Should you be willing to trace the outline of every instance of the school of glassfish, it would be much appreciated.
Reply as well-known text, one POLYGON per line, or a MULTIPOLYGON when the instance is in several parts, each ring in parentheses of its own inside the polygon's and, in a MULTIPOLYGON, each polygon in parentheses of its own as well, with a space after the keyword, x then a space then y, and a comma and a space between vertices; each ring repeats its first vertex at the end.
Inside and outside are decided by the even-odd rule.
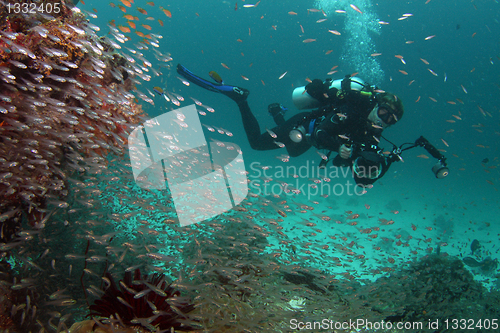
MULTIPOLYGON (((455 246, 434 221, 423 221, 406 226, 404 209, 394 204, 377 211, 368 203, 351 210, 343 209, 334 201, 334 191, 308 198, 304 194, 333 184, 338 175, 320 173, 304 179, 296 169, 285 169, 265 164, 248 173, 251 191, 242 204, 205 223, 184 227, 177 226, 175 207, 170 197, 161 191, 143 190, 135 185, 125 147, 129 133, 148 118, 140 106, 140 100, 154 106, 160 100, 177 107, 187 100, 180 93, 156 86, 150 90, 140 85, 164 73, 172 59, 170 54, 160 51, 162 37, 151 24, 139 23, 142 19, 164 25, 163 19, 172 17, 170 10, 149 1, 147 9, 135 6, 134 1, 121 0, 109 5, 123 12, 124 25, 110 21, 108 36, 98 36, 100 28, 88 22, 87 17, 96 18, 96 11, 66 10, 62 19, 36 15, 2 23, 0 34, 0 113, 1 210, 0 215, 0 328, 6 331, 53 331, 57 332, 132 331, 132 327, 141 332, 281 332, 289 330, 289 322, 301 313, 313 318, 329 318, 338 321, 361 317, 374 321, 398 316, 404 319, 427 319, 429 309, 438 309, 440 317, 451 313, 434 299, 424 302, 421 292, 428 282, 427 270, 415 265, 408 271, 399 272, 401 263, 415 261, 455 246), (420 293, 414 294, 402 286, 414 283, 420 293), (420 304, 414 314, 407 311, 408 304, 420 304), (131 32, 143 39, 139 43, 131 43, 131 32), (375 279, 390 274, 396 288, 390 289, 389 278, 375 279), (156 18, 154 8, 159 8, 164 17, 156 18), (329 263, 328 267, 317 268, 316 262, 329 263)), ((229 130, 209 124, 203 117, 217 111, 190 96, 202 118, 202 126, 215 136, 212 140, 222 149, 233 150, 234 146, 223 141, 234 135, 229 130)), ((460 286, 474 283, 464 271, 448 268, 446 259, 432 259, 431 264, 462 277, 460 286)), ((287 14, 294 16, 309 15, 314 22, 328 24, 322 10, 312 8, 287 14)), ((462 120, 462 111, 451 113, 449 125, 462 120)), ((305 44, 322 41, 323 35, 297 41, 305 44)), ((287 69, 275 78, 284 81, 293 72, 287 69)), ((486 120, 493 116, 478 105, 477 109, 486 120)), ((363 11, 351 3, 352 15, 363 15, 363 11)), ((219 84, 223 77, 211 70, 209 75, 219 84)), ((463 100, 455 97, 448 105, 466 105, 463 100)), ((282 154, 276 158, 288 166, 289 156, 282 154)), ((398 72, 410 78, 413 71, 402 68, 398 72)), ((252 10, 262 3, 258 2, 241 6, 252 10)), ((395 58, 408 67, 403 55, 396 53, 395 58)), ((175 150, 176 133, 172 133, 170 148, 175 150)), ((413 14, 405 13, 397 21, 413 18, 413 14)), ((330 35, 341 36, 340 31, 325 29, 330 35)), ((328 158, 322 151, 315 151, 323 161, 328 158)), ((437 35, 429 35, 424 41, 434 42, 437 35)), ((279 139, 271 129, 266 130, 273 139, 279 139)), ((246 82, 253 77, 239 74, 246 82)), ((478 132, 485 125, 472 125, 478 132)), ((471 290, 467 297, 480 297, 471 290)), ((328 75, 338 72, 334 65, 328 75)), ((185 87, 190 83, 177 77, 185 87)), ((221 62, 223 68, 230 71, 231 67, 221 62)), ((434 76, 439 75, 430 68, 426 69, 434 76)), ((276 145, 283 148, 284 144, 276 140, 276 145)), ((427 67, 431 63, 420 57, 427 67)), ((339 9, 338 14, 351 14, 339 9)), ((465 86, 459 88, 467 95, 465 86)))

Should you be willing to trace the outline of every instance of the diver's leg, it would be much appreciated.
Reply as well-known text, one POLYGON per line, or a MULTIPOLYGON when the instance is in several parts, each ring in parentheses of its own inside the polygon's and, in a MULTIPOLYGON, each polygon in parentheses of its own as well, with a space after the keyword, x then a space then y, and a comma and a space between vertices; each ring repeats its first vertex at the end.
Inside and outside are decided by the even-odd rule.
POLYGON ((277 149, 280 147, 274 143, 274 140, 269 133, 261 133, 260 126, 257 120, 251 111, 247 101, 245 100, 238 104, 242 119, 244 129, 251 147, 256 150, 268 150, 277 149))
POLYGON ((277 136, 276 140, 280 142, 284 143, 288 153, 292 157, 299 156, 306 152, 311 146, 311 145, 306 138, 303 138, 301 142, 295 142, 290 139, 290 132, 299 124, 303 122, 305 116, 310 115, 309 111, 296 114, 282 124, 272 129, 272 130, 277 136))
POLYGON ((221 93, 227 96, 233 100, 237 103, 241 102, 246 101, 249 91, 246 89, 235 86, 226 85, 219 83, 211 82, 200 77, 196 75, 180 64, 177 64, 177 72, 189 81, 201 87, 210 91, 221 93))
POLYGON ((290 140, 289 133, 307 113, 298 114, 286 121, 285 122, 283 116, 275 118, 275 122, 279 125, 272 130, 279 136, 274 139, 268 132, 260 133, 260 127, 257 120, 248 106, 247 99, 249 91, 243 88, 211 82, 196 75, 183 66, 179 64, 177 66, 177 72, 189 81, 205 89, 215 92, 221 93, 227 96, 237 103, 242 117, 243 125, 251 147, 256 150, 269 150, 281 148, 276 142, 280 142, 284 143, 290 156, 298 156, 311 147, 306 139, 299 143, 296 143, 290 140))
POLYGON ((250 109, 247 101, 238 103, 238 105, 242 118, 244 129, 251 147, 256 150, 270 150, 280 148, 277 142, 280 142, 284 144, 290 156, 294 157, 300 155, 309 149, 311 147, 305 138, 301 143, 296 143, 291 140, 289 136, 290 131, 302 120, 307 113, 299 113, 271 130, 278 136, 274 138, 267 132, 261 133, 260 125, 250 109))
POLYGON ((280 103, 273 103, 268 106, 268 111, 271 116, 272 116, 274 121, 277 126, 279 126, 285 123, 284 114, 284 113, 287 109, 283 107, 280 103))

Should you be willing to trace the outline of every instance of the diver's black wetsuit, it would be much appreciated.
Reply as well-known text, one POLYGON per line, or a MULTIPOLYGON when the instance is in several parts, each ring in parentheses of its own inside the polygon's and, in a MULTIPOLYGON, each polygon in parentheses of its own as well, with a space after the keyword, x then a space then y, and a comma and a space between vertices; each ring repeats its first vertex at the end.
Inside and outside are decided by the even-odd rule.
POLYGON ((180 75, 199 86, 208 90, 224 94, 234 100, 238 105, 242 118, 244 129, 251 147, 256 150, 270 150, 277 149, 284 144, 290 156, 295 157, 304 153, 312 146, 337 152, 342 144, 353 144, 358 146, 353 152, 349 159, 341 159, 338 155, 334 162, 335 166, 351 166, 356 183, 363 185, 371 184, 383 176, 388 169, 392 161, 388 158, 381 155, 377 145, 382 132, 382 128, 375 128, 372 123, 368 120, 368 116, 376 105, 375 99, 372 91, 359 91, 350 89, 350 78, 344 79, 342 83, 342 89, 333 88, 327 89, 326 95, 322 88, 329 87, 329 82, 324 84, 321 80, 313 80, 306 88, 308 94, 315 99, 323 104, 318 110, 296 114, 286 121, 281 114, 275 114, 274 119, 277 125, 271 130, 278 136, 274 138, 267 132, 262 133, 258 121, 252 113, 247 102, 249 91, 243 88, 211 82, 196 75, 178 63, 177 71, 180 75), (290 132, 298 126, 303 126, 306 135, 304 139, 299 142, 294 142, 290 137, 290 132), (377 169, 376 177, 362 177, 362 171, 375 165, 377 169), (344 82, 349 83, 344 87, 344 82))
POLYGON ((305 140, 299 143, 296 143, 291 140, 289 136, 290 131, 305 117, 311 113, 309 112, 304 112, 297 114, 285 121, 282 118, 277 121, 277 126, 271 129, 277 136, 276 140, 267 132, 261 133, 260 125, 250 109, 246 99, 245 101, 238 103, 238 105, 242 118, 244 129, 251 147, 256 150, 271 150, 280 148, 276 142, 280 142, 284 144, 290 156, 295 157, 300 155, 307 151, 312 145, 305 140))
MULTIPOLYGON (((282 116, 274 118, 277 124, 272 130, 278 137, 273 139, 268 132, 261 133, 259 123, 252 113, 246 100, 237 103, 241 114, 244 128, 251 147, 256 150, 271 150, 280 148, 276 142, 284 143, 289 155, 293 158, 304 153, 312 146, 322 149, 338 152, 342 144, 352 143, 357 144, 363 144, 368 147, 378 145, 382 133, 382 129, 374 127, 368 116, 376 104, 373 100, 362 96, 357 92, 350 92, 351 96, 334 99, 333 103, 311 112, 303 112, 295 115, 285 121, 282 116), (300 123, 310 134, 309 139, 304 139, 298 143, 291 140, 289 134, 300 123), (349 141, 340 136, 349 137, 349 141)), ((345 160, 337 156, 333 163, 337 166, 350 166, 353 170, 353 176, 357 184, 366 186, 372 184, 386 173, 392 163, 391 159, 383 157, 373 151, 366 151, 354 150, 352 156, 345 160), (379 165, 375 168, 380 168, 378 176, 374 177, 363 177, 354 171, 353 161, 358 161, 357 165, 367 170, 374 164, 379 165)))
POLYGON ((281 118, 272 130, 278 136, 275 140, 267 132, 261 133, 260 126, 251 111, 246 100, 238 103, 245 131, 252 148, 256 150, 270 150, 279 148, 275 141, 284 143, 289 155, 293 157, 299 156, 313 146, 319 149, 325 149, 338 152, 341 145, 348 141, 338 135, 347 136, 352 142, 377 145, 382 130, 374 127, 367 117, 374 107, 376 103, 366 97, 361 96, 358 91, 353 91, 343 98, 335 98, 327 105, 311 112, 304 112, 297 114, 285 121, 281 118), (307 132, 311 129, 310 138, 297 143, 292 141, 288 134, 301 122, 307 132), (310 121, 314 121, 311 127, 310 121))

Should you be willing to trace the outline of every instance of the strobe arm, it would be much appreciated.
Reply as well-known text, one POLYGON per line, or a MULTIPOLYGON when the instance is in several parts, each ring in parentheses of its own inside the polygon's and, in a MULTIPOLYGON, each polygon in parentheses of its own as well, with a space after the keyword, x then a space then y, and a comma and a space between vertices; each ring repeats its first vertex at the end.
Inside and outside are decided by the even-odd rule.
POLYGON ((415 142, 415 146, 420 146, 424 148, 430 155, 440 161, 444 162, 445 158, 427 139, 422 136, 420 136, 415 142))
POLYGON ((436 177, 440 179, 444 178, 449 175, 449 170, 447 166, 445 156, 440 153, 429 141, 422 136, 420 136, 415 142, 415 146, 422 146, 430 155, 439 161, 432 167, 432 171, 436 177))

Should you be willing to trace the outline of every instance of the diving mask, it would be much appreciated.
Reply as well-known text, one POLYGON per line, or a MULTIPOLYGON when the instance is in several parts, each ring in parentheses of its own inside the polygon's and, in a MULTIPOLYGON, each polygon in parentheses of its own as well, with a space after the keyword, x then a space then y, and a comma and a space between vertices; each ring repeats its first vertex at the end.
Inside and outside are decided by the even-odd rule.
POLYGON ((399 120, 396 115, 393 109, 390 105, 384 103, 379 105, 377 110, 377 114, 378 118, 386 124, 388 125, 392 125, 396 123, 399 120))

